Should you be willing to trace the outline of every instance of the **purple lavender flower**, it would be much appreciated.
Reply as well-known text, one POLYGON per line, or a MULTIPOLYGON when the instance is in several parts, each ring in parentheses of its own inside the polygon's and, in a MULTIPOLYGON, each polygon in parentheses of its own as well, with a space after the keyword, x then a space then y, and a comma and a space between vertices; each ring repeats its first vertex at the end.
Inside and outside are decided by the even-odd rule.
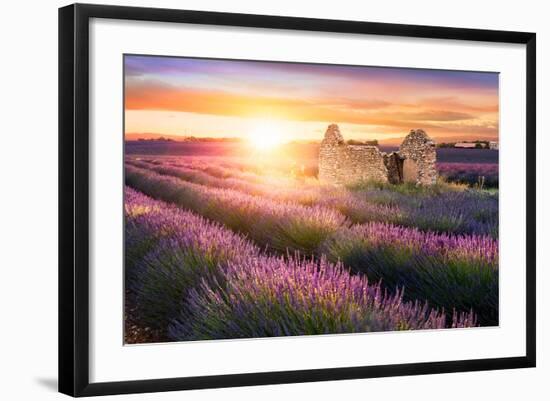
POLYGON ((284 252, 288 249, 300 251, 307 254, 313 253, 325 238, 347 223, 345 217, 336 211, 318 206, 310 207, 288 202, 278 202, 258 196, 250 195, 234 190, 208 187, 192 183, 131 166, 126 166, 126 182, 131 186, 151 196, 176 204, 222 224, 253 239, 256 243, 284 252))
MULTIPOLYGON (((127 252, 136 254, 135 247, 141 247, 144 242, 150 245, 145 255, 134 263, 134 280, 128 283, 136 296, 140 319, 149 326, 163 330, 170 324, 169 334, 173 339, 224 338, 393 330, 402 330, 446 327, 445 314, 418 302, 403 302, 403 290, 387 295, 379 284, 370 285, 365 276, 352 276, 339 264, 328 263, 324 258, 318 261, 297 256, 275 257, 265 255, 244 238, 219 225, 169 204, 155 200, 126 187, 125 206, 128 231, 126 246, 127 252)), ((476 324, 474 314, 456 314, 448 327, 469 327, 476 324)))
POLYGON ((499 168, 498 163, 437 163, 438 173, 451 181, 466 183, 472 185, 479 185, 483 184, 486 187, 498 187, 499 179, 499 168))
MULTIPOLYGON (((132 161, 127 165, 126 183, 150 195, 189 210, 245 236, 266 250, 284 255, 288 251, 321 257, 326 253, 334 263, 341 259, 346 268, 377 282, 381 279, 383 288, 390 291, 390 297, 398 294, 407 301, 429 302, 429 306, 445 310, 447 326, 471 319, 470 310, 477 312, 481 325, 498 324, 498 239, 498 196, 477 191, 416 191, 412 196, 407 188, 392 190, 384 186, 353 190, 328 188, 316 185, 303 185, 304 191, 286 179, 268 186, 253 173, 236 171, 233 167, 204 166, 198 160, 184 166, 176 158, 170 166, 164 160, 132 161), (352 222, 368 222, 349 227, 352 222), (372 223, 382 221, 393 224, 372 223)), ((155 265, 187 259, 187 255, 174 257, 181 245, 174 245, 170 224, 162 224, 163 229, 150 228, 151 233, 141 237, 127 234, 127 244, 136 240, 140 246, 129 246, 126 259, 155 265), (162 244, 162 252, 154 254, 157 244, 162 244)), ((192 274, 193 280, 177 279, 202 297, 201 288, 194 280, 205 281, 203 290, 211 289, 218 299, 221 295, 216 286, 223 288, 225 280, 213 263, 202 262, 208 274, 192 274)), ((137 218, 158 206, 153 200, 151 204, 134 206, 127 214, 137 218)), ((177 308, 171 306, 171 316, 177 308)))
POLYGON ((129 165, 155 172, 162 175, 176 177, 186 181, 210 187, 230 189, 251 195, 259 196, 280 202, 293 203, 309 206, 318 206, 333 209, 339 212, 355 223, 362 223, 372 221, 395 221, 403 217, 397 206, 375 204, 359 198, 349 191, 341 188, 324 187, 318 184, 309 184, 291 179, 278 177, 259 176, 248 172, 236 171, 213 166, 191 162, 185 163, 179 162, 177 166, 169 165, 153 165, 147 162, 129 161, 129 165))
POLYGON ((446 309, 450 320, 453 309, 465 312, 473 309, 477 314, 481 325, 498 325, 498 242, 489 236, 440 234, 387 224, 369 223, 338 231, 325 242, 321 253, 328 255, 331 260, 340 260, 355 273, 365 274, 372 280, 382 280, 382 284, 390 290, 405 287, 405 299, 427 300, 431 306, 446 309))
POLYGON ((258 254, 259 249, 242 237, 217 224, 212 223, 191 213, 149 198, 127 187, 125 193, 126 227, 127 284, 135 295, 141 318, 150 327, 165 329, 170 318, 179 312, 181 301, 187 292, 204 280, 220 279, 219 269, 226 263, 244 258, 251 258, 258 254))
MULTIPOLYGON (((392 295, 386 294, 378 284, 370 285, 365 276, 352 276, 339 264, 330 264, 323 258, 318 262, 297 257, 279 258, 261 256, 236 263, 229 263, 225 271, 224 285, 213 285, 204 281, 199 289, 192 291, 181 314, 169 327, 169 336, 176 340, 260 337, 397 330, 445 328, 445 314, 428 308, 426 304, 415 302, 403 302, 401 290, 392 295)), ((453 327, 463 327, 475 325, 475 317, 471 314, 455 315, 453 327)))

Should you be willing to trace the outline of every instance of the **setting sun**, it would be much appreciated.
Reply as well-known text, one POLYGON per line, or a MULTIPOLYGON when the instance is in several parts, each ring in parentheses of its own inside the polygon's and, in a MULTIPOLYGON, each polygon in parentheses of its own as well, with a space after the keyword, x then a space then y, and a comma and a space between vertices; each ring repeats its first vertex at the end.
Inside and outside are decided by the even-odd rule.
POLYGON ((250 131, 248 135, 248 139, 254 148, 264 151, 273 149, 282 144, 283 140, 280 129, 277 126, 270 122, 263 122, 254 126, 250 131))

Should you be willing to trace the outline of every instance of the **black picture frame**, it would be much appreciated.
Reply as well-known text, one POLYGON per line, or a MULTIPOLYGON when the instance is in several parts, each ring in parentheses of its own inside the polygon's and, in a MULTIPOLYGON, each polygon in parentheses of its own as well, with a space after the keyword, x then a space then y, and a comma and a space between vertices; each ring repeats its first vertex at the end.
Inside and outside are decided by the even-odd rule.
POLYGON ((59 8, 59 391, 72 396, 85 396, 211 388, 397 376, 534 367, 536 363, 535 267, 536 219, 535 195, 536 73, 536 37, 534 33, 424 26, 228 13, 97 5, 75 4, 59 8), (426 38, 524 44, 526 48, 526 80, 527 201, 526 318, 526 356, 515 357, 388 365, 222 375, 95 383, 89 382, 89 195, 89 102, 88 62, 89 58, 89 23, 91 18, 150 21, 246 27, 426 38))

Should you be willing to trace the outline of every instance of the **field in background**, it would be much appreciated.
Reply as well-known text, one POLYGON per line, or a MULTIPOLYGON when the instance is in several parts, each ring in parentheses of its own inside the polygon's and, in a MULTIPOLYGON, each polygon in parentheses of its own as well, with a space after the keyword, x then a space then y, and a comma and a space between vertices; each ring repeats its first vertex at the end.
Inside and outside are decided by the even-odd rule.
POLYGON ((288 145, 268 157, 237 144, 197 143, 127 143, 125 164, 126 296, 125 341, 131 343, 420 329, 498 325, 498 191, 485 189, 489 181, 464 177, 468 174, 496 175, 494 186, 498 186, 498 151, 442 149, 438 154, 440 172, 470 184, 466 185, 442 180, 435 186, 428 188, 370 183, 341 188, 321 186, 316 179, 317 145, 305 144, 288 145))
MULTIPOLYGON (((472 149, 438 148, 437 152, 438 170, 441 175, 453 182, 465 183, 471 186, 482 186, 490 188, 498 188, 498 173, 499 151, 484 149, 472 149)), ((131 141, 126 143, 126 155, 173 156, 205 156, 238 159, 249 159, 254 155, 250 148, 243 147, 242 143, 227 143, 217 142, 209 143, 146 141, 147 142, 131 141)), ((270 157, 269 163, 276 164, 277 169, 313 177, 317 177, 318 167, 318 160, 319 144, 289 144, 280 148, 276 157, 270 157)), ((396 151, 399 147, 385 146, 379 146, 380 150, 386 152, 396 151)), ((265 166, 266 162, 260 153, 257 158, 259 162, 265 166)))

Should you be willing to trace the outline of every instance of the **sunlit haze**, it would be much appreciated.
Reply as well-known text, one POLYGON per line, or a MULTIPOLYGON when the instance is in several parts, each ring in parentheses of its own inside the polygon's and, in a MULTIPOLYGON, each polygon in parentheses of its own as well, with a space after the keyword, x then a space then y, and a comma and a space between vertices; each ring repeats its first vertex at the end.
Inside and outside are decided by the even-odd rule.
POLYGON ((161 136, 173 138, 192 136, 199 137, 232 137, 246 139, 258 150, 271 149, 282 143, 295 140, 320 141, 328 123, 337 123, 347 139, 390 141, 402 139, 411 129, 422 128, 437 140, 498 139, 498 73, 490 73, 310 64, 262 62, 141 56, 125 56, 125 133, 127 139, 150 138, 161 136))

